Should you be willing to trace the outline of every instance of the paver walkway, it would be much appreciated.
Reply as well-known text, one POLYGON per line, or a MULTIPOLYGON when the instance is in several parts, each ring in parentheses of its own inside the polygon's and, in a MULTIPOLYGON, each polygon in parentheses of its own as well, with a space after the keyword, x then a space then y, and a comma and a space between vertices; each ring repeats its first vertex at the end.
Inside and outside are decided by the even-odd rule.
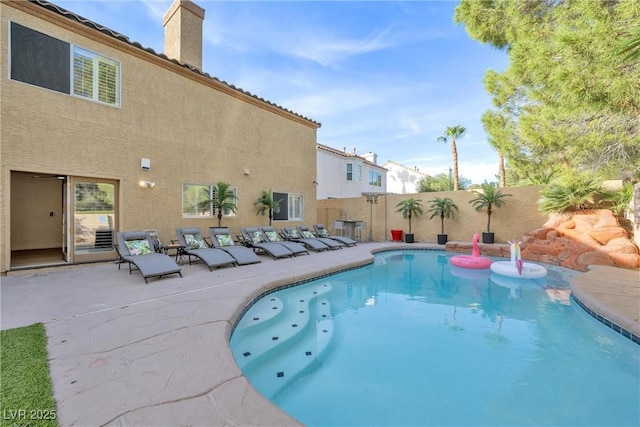
MULTIPOLYGON (((235 363, 228 346, 232 326, 248 302, 267 289, 372 261, 371 251, 387 248, 442 248, 436 245, 420 244, 409 245, 382 242, 362 244, 352 248, 275 261, 263 256, 260 264, 209 271, 203 264, 184 265, 182 278, 170 276, 145 284, 142 278, 110 263, 13 273, 1 279, 1 328, 6 329, 42 322, 46 325, 51 372, 60 426, 123 425, 262 425, 277 426, 300 425, 297 421, 273 406, 250 386, 235 363)), ((603 304, 612 313, 617 313, 618 299, 614 290, 603 304)), ((636 293, 626 294, 623 299, 634 298, 638 308, 640 281, 635 280, 636 293)), ((616 289, 615 272, 607 271, 608 287, 616 289)), ((580 276, 582 282, 588 282, 590 272, 580 276)), ((638 327, 638 315, 629 323, 638 327)), ((633 277, 629 285, 634 288, 633 277)))

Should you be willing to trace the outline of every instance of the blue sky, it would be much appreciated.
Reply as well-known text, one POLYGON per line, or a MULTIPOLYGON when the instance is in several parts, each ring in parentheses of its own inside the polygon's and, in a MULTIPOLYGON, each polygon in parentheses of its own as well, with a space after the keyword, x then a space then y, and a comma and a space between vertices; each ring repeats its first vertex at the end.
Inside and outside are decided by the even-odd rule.
MULTIPOLYGON (((365 2, 329 1, 232 1, 194 0, 206 10, 203 32, 203 70, 209 74, 322 124, 318 132, 318 142, 339 149, 356 150, 359 155, 371 151, 377 154, 379 165, 390 160, 433 174, 445 173, 451 165, 451 146, 437 141, 448 126, 461 125, 467 129, 466 135, 457 142, 460 174, 478 184, 484 180, 494 181, 497 173, 497 153, 490 146, 480 120, 482 113, 492 106, 490 98, 485 92, 482 80, 487 69, 503 70, 508 65, 507 54, 471 40, 463 27, 453 24, 453 11, 458 2, 450 1, 365 2)), ((104 0, 52 1, 58 5, 123 34, 144 46, 163 53, 163 36, 162 18, 173 0, 104 0)))

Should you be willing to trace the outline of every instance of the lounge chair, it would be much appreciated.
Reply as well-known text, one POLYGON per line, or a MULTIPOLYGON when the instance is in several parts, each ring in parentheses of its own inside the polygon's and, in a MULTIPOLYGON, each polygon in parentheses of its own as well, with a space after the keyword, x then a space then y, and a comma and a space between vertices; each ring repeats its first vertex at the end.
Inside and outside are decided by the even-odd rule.
POLYGON ((273 242, 269 242, 263 232, 255 227, 247 227, 241 229, 241 236, 243 244, 254 249, 265 253, 269 255, 274 259, 290 257, 294 255, 293 251, 290 250, 284 246, 273 242))
POLYGON ((270 226, 259 227, 264 234, 267 240, 267 241, 281 244, 291 250, 295 256, 302 254, 309 255, 309 252, 303 244, 296 242, 283 240, 280 235, 276 232, 274 228, 270 226))
POLYGON ((346 245, 343 243, 329 238, 319 237, 312 233, 308 226, 298 226, 297 229, 301 235, 305 238, 310 239, 314 238, 320 241, 332 249, 341 249, 346 245))
POLYGON ((177 235, 178 241, 184 248, 183 253, 188 256, 189 264, 192 262, 191 257, 196 257, 206 264, 211 271, 215 268, 230 265, 234 266, 237 264, 236 259, 232 257, 229 253, 217 248, 211 248, 204 239, 199 228, 177 228, 177 235))
POLYGON ((240 246, 235 243, 228 228, 224 227, 210 227, 209 232, 213 247, 221 249, 228 253, 234 258, 235 258, 238 265, 245 265, 249 264, 260 263, 261 261, 254 250, 244 246, 240 246))
POLYGON ((315 234, 320 237, 325 238, 329 238, 337 241, 342 243, 346 246, 356 246, 357 242, 349 237, 343 236, 330 235, 324 225, 320 224, 314 224, 315 234))
POLYGON ((317 239, 313 238, 304 238, 296 228, 283 227, 281 230, 281 234, 283 238, 289 241, 297 242, 303 244, 307 248, 319 252, 330 249, 330 247, 325 244, 317 239))
POLYGON ((117 232, 118 250, 121 261, 129 264, 129 269, 130 275, 134 268, 139 270, 143 277, 147 284, 150 277, 159 277, 171 274, 178 274, 182 277, 180 266, 176 263, 168 256, 164 254, 155 252, 153 248, 152 238, 148 231, 133 231, 129 232, 117 232))

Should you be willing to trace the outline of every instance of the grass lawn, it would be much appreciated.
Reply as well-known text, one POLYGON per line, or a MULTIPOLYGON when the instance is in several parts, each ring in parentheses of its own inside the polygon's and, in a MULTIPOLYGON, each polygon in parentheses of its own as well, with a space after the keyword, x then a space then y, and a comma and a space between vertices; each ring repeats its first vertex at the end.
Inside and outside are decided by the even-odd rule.
POLYGON ((53 397, 52 385, 49 374, 49 369, 47 357, 45 328, 43 324, 39 323, 30 326, 0 331, 0 426, 58 426, 55 401, 53 397))

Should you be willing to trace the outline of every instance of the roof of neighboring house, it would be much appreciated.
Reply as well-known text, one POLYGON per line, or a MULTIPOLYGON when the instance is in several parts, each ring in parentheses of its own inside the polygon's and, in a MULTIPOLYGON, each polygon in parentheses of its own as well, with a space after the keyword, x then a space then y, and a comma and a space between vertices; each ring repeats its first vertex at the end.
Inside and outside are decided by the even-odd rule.
POLYGON ((416 167, 409 167, 393 161, 389 160, 382 165, 389 169, 389 165, 396 166, 425 177, 426 177, 430 176, 426 173, 422 172, 416 167))
POLYGON ((353 153, 347 152, 346 149, 340 150, 333 148, 329 146, 317 143, 316 146, 317 149, 325 151, 334 154, 347 158, 356 158, 366 164, 376 167, 380 169, 387 170, 384 166, 379 165, 368 160, 360 155, 353 153))
POLYGON ((139 43, 131 40, 126 36, 83 17, 45 0, 29 0, 29 2, 40 6, 67 18, 75 21, 109 36, 161 58, 171 62, 200 75, 222 84, 227 87, 233 90, 248 96, 312 123, 320 127, 321 123, 313 120, 294 112, 274 103, 212 76, 202 71, 197 68, 174 59, 168 58, 164 53, 156 53, 153 49, 144 47, 139 43))

